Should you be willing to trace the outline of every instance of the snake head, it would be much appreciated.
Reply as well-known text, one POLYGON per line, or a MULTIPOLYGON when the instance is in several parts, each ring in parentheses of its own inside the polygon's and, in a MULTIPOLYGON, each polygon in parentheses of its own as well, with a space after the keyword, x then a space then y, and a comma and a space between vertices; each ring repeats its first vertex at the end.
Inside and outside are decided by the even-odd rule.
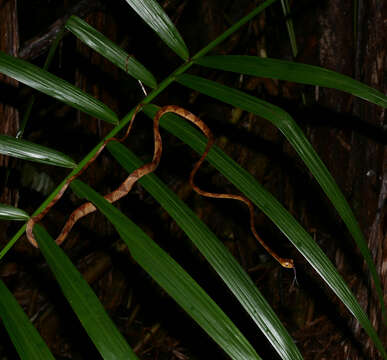
POLYGON ((293 259, 284 259, 281 261, 281 265, 286 268, 294 268, 294 263, 293 259))

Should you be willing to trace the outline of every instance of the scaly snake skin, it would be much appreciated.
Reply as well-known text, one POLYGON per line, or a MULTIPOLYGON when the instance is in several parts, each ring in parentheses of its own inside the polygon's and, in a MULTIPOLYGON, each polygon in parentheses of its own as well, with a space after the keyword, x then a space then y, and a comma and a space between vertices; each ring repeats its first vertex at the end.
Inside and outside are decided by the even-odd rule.
MULTIPOLYGON (((170 112, 178 115, 186 119, 195 125, 201 130, 208 140, 205 150, 201 157, 192 170, 189 179, 190 184, 195 191, 200 195, 212 198, 231 199, 239 200, 248 206, 250 215, 250 227, 254 236, 261 245, 266 249, 268 253, 280 263, 284 268, 294 268, 294 263, 292 259, 281 258, 274 252, 270 248, 260 237, 255 229, 254 212, 254 207, 252 202, 244 196, 231 194, 215 193, 204 191, 194 184, 194 177, 207 155, 214 142, 213 135, 205 123, 196 116, 185 109, 175 105, 169 105, 161 108, 156 114, 153 121, 154 139, 154 153, 152 161, 133 171, 118 188, 104 197, 108 202, 112 203, 127 195, 137 181, 142 177, 154 171, 159 164, 162 151, 162 142, 159 130, 159 122, 161 117, 165 114, 170 112)), ((29 220, 26 229, 26 234, 29 241, 33 246, 38 247, 33 232, 34 224, 42 220, 51 208, 62 196, 72 181, 82 173, 98 156, 110 141, 124 141, 130 132, 136 115, 142 106, 140 104, 136 109, 132 117, 130 124, 124 137, 120 139, 114 138, 107 139, 101 146, 96 153, 77 174, 69 178, 58 193, 43 211, 29 220)), ((81 218, 95 211, 96 207, 89 201, 76 209, 69 217, 60 234, 55 241, 59 245, 63 242, 74 225, 81 218)))

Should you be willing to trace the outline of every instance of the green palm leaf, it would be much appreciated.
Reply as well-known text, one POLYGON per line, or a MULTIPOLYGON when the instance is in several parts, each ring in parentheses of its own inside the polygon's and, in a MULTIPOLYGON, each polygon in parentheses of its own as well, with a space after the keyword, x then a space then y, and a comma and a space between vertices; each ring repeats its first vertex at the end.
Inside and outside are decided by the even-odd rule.
POLYGON ((8 205, 4 204, 0 204, 0 219, 4 220, 8 220, 25 221, 29 219, 29 215, 24 211, 21 209, 8 205))
POLYGON ((186 45, 184 41, 176 28, 162 8, 155 0, 126 0, 127 2, 133 9, 153 30, 174 52, 184 60, 189 59, 189 53, 186 45))
MULTIPOLYGON (((384 358, 387 359, 387 355, 380 340, 370 322, 367 316, 346 284, 333 265, 311 237, 302 227, 278 201, 254 179, 255 178, 226 155, 215 145, 211 150, 206 159, 246 196, 251 200, 269 217, 305 258, 335 293, 364 328, 384 358)), ((186 122, 177 116, 172 114, 166 114, 161 122, 161 126, 188 145, 201 154, 205 148, 207 140, 201 133, 186 122)), ((143 110, 149 117, 153 118, 157 110, 156 106, 147 105, 143 110)))
POLYGON ((87 200, 92 201, 97 208, 108 218, 128 247, 134 259, 206 332, 231 358, 237 360, 252 359, 260 359, 250 344, 220 308, 188 274, 164 251, 153 241, 134 223, 100 195, 79 180, 75 180, 71 185, 77 195, 82 194, 87 200))
POLYGON ((40 249, 61 288, 63 293, 89 336, 102 356, 106 360, 136 360, 138 359, 105 311, 99 300, 91 288, 69 259, 44 228, 37 224, 34 228, 34 233, 40 249))
MULTIPOLYGON (((282 359, 294 360, 303 358, 302 357, 292 339, 269 305, 244 270, 226 248, 204 223, 200 220, 192 210, 154 174, 149 174, 138 181, 160 204, 170 215, 193 242, 215 270, 261 330, 268 339, 282 359)), ((129 173, 138 168, 144 164, 122 144, 115 142, 110 142, 107 147, 112 154, 129 173)))
POLYGON ((281 131, 286 138, 292 145, 320 185, 323 190, 334 206, 346 225, 352 235, 368 266, 376 288, 383 313, 386 314, 383 293, 380 279, 377 272, 365 239, 351 209, 333 178, 326 167, 305 136, 302 131, 289 114, 280 108, 238 90, 198 77, 190 75, 183 75, 177 80, 182 84, 207 95, 260 116, 268 120, 281 131))
POLYGON ((305 84, 320 86, 340 90, 349 93, 385 108, 387 107, 387 97, 380 92, 348 76, 320 67, 283 60, 250 56, 227 55, 225 56, 207 56, 196 60, 196 63, 207 67, 259 77, 265 77, 305 84))
POLYGON ((56 360, 41 337, 11 293, 1 279, 0 281, 0 317, 21 359, 38 360, 44 359, 51 360, 56 360))
POLYGON ((70 31, 80 40, 126 72, 134 78, 142 82, 152 88, 156 88, 157 84, 156 80, 152 74, 139 62, 135 60, 133 56, 128 54, 122 49, 84 21, 78 17, 74 15, 70 17, 65 26, 70 31))
POLYGON ((77 165, 71 158, 55 150, 24 140, 19 140, 13 137, 4 135, 0 135, 0 154, 23 159, 31 161, 69 168, 73 168, 77 165))
POLYGON ((8 55, 0 51, 0 72, 39 91, 55 98, 94 117, 114 124, 118 124, 118 119, 115 113, 100 101, 85 93, 78 88, 48 72, 36 66, 25 61, 8 55))

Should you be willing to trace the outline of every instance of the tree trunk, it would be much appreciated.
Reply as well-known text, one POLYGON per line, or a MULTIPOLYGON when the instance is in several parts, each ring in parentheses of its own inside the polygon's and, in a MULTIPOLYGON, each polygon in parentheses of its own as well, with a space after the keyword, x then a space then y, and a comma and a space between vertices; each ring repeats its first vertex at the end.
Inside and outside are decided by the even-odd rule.
MULTIPOLYGON (((349 201, 365 235, 385 289, 387 284, 386 267, 382 264, 387 260, 385 247, 386 233, 387 160, 385 110, 378 106, 370 104, 357 98, 335 91, 326 89, 320 92, 319 102, 323 107, 338 113, 349 115, 350 123, 344 118, 337 117, 337 123, 330 123, 330 119, 326 119, 330 125, 325 128, 312 130, 312 141, 349 201)), ((385 29, 387 14, 387 3, 374 0, 359 0, 359 10, 353 9, 354 2, 347 0, 329 0, 319 18, 321 32, 319 48, 321 66, 352 76, 385 94, 387 89, 385 81, 387 35, 385 29), (357 32, 349 31, 354 28, 353 20, 357 13, 357 32)), ((339 246, 336 255, 336 264, 340 272, 352 280, 351 287, 363 308, 368 313, 373 324, 386 345, 386 331, 376 297, 374 289, 369 278, 354 277, 342 264, 349 259, 343 247, 339 246)), ((352 343, 347 343, 345 357, 352 360, 365 358, 370 359, 379 359, 378 354, 369 338, 364 336, 362 329, 354 319, 350 325, 356 338, 363 344, 361 353, 352 343)), ((369 271, 365 265, 362 269, 366 275, 369 271)), ((348 246, 355 247, 353 243, 348 242, 348 246)))
MULTIPOLYGON (((17 14, 17 0, 0 0, 0 50, 16 57, 19 46, 19 36, 17 14)), ((12 160, 7 156, 0 155, 1 181, 3 186, 1 186, 0 203, 10 204, 17 207, 18 201, 18 192, 17 188, 13 186, 8 179, 8 168, 14 164, 14 160, 12 160)), ((19 112, 17 108, 8 103, 4 103, 0 102, 0 134, 15 136, 18 130, 19 124, 19 112)), ((5 76, 0 73, 0 87, 7 91, 8 88, 14 88, 18 86, 18 82, 5 76)), ((3 222, 0 223, 0 232, 5 233, 9 223, 3 222)))

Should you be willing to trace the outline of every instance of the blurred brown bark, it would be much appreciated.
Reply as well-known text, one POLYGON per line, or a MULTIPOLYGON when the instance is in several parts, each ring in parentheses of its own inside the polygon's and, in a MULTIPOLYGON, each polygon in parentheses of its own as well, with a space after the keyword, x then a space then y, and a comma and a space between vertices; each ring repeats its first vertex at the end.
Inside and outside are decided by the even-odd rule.
MULTIPOLYGON (((14 56, 17 56, 19 44, 19 36, 17 14, 17 0, 0 0, 0 50, 14 56)), ((19 113, 16 108, 9 104, 0 102, 0 134, 15 136, 18 130, 19 124, 19 113)), ((0 156, 0 165, 2 176, 2 181, 6 183, 1 187, 0 202, 17 206, 18 200, 18 190, 12 187, 12 184, 7 183, 7 169, 11 162, 8 156, 0 156)), ((5 76, 0 73, 0 84, 5 84, 6 87, 10 86, 14 87, 18 87, 18 82, 5 76)), ((5 231, 4 222, 1 222, 1 232, 5 231)))
POLYGON ((67 12, 60 18, 53 23, 44 33, 34 37, 25 42, 20 49, 19 54, 18 54, 20 58, 25 59, 32 60, 38 57, 47 52, 51 44, 66 22, 71 15, 76 15, 82 18, 95 11, 104 8, 100 1, 96 0, 81 0, 73 6, 69 8, 67 12))
MULTIPOLYGON (((385 289, 387 285, 386 268, 387 255, 386 234, 387 165, 386 130, 387 122, 384 109, 348 95, 327 89, 320 91, 318 102, 325 107, 339 113, 352 113, 355 119, 359 119, 358 123, 349 124, 351 131, 343 130, 342 124, 333 124, 324 128, 312 130, 311 137, 315 146, 349 201, 366 237, 385 289)), ((352 30, 355 11, 353 1, 345 0, 329 0, 318 18, 322 33, 319 41, 320 65, 327 68, 352 76, 386 94, 387 86, 385 79, 387 41, 386 25, 387 13, 387 3, 374 0, 360 0, 357 19, 358 25, 356 35, 352 30)), ((347 273, 347 278, 352 278, 351 287, 363 307, 370 316, 372 322, 382 338, 383 343, 387 344, 386 330, 376 298, 369 295, 375 292, 369 280, 366 284, 360 279, 353 276, 344 268, 345 250, 336 252, 336 265, 341 273, 347 273)), ((350 343, 345 344, 347 359, 378 359, 379 355, 373 346, 372 341, 364 335, 362 328, 353 320, 351 326, 358 340, 363 344, 362 354, 350 343)), ((364 273, 368 274, 368 269, 364 266, 364 273)))

